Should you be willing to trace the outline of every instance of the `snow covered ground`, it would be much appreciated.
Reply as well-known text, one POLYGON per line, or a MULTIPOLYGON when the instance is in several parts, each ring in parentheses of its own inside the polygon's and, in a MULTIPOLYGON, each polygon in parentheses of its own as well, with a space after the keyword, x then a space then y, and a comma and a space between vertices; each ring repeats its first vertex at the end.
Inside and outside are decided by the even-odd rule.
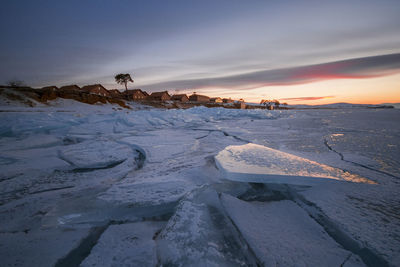
POLYGON ((166 110, 138 107, 133 110, 121 110, 111 105, 90 105, 64 100, 52 105, 29 108, 9 106, 0 107, 0 266, 153 266, 157 265, 212 266, 400 266, 400 109, 352 109, 271 111, 263 110, 240 110, 198 107, 186 110, 166 110))

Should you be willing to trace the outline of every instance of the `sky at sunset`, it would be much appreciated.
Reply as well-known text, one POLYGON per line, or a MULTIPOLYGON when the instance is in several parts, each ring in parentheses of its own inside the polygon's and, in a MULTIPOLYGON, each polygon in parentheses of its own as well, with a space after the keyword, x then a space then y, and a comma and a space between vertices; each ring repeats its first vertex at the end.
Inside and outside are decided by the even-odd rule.
POLYGON ((16 79, 34 87, 50 85, 86 84, 101 83, 108 89, 124 88, 113 81, 116 73, 131 73, 135 82, 130 88, 141 88, 149 92, 167 90, 171 93, 183 92, 190 93, 195 92, 212 96, 242 98, 250 102, 258 102, 262 99, 275 99, 292 104, 324 104, 342 102, 379 104, 400 102, 400 0, 372 1, 368 0, 310 1, 242 1, 236 0, 204 1, 102 1, 17 1, 2 1, 0 12, 0 85, 16 79))

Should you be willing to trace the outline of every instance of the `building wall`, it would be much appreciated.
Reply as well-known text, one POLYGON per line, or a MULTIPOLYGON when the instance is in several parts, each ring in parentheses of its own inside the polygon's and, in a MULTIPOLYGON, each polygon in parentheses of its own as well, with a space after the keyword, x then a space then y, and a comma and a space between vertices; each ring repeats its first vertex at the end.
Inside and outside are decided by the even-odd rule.
POLYGON ((210 100, 210 98, 205 96, 199 95, 193 95, 189 97, 190 102, 191 101, 200 102, 209 102, 210 100))
POLYGON ((233 103, 234 101, 235 100, 229 99, 223 99, 223 103, 233 103))
POLYGON ((222 103, 223 102, 221 98, 216 98, 218 99, 213 99, 212 102, 217 103, 222 103))
POLYGON ((163 101, 167 101, 171 99, 170 98, 167 94, 163 94, 161 97, 162 102, 163 101))
POLYGON ((173 99, 171 97, 172 100, 182 102, 188 102, 189 100, 190 99, 186 96, 182 96, 184 97, 181 97, 173 99))
POLYGON ((131 97, 128 97, 134 100, 141 100, 145 99, 145 95, 141 94, 143 93, 137 92, 135 93, 129 96, 131 97))
POLYGON ((91 90, 90 89, 90 93, 91 93, 104 96, 110 96, 110 93, 104 89, 100 87, 96 87, 98 88, 95 88, 91 90))

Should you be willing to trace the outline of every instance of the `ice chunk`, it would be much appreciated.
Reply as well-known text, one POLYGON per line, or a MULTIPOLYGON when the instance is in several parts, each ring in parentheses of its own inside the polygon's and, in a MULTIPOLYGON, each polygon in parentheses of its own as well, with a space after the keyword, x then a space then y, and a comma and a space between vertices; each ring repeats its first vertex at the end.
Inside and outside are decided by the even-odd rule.
POLYGON ((58 138, 52 135, 38 134, 34 134, 36 135, 31 135, 23 139, 12 138, 8 137, 2 138, 0 141, 0 147, 2 147, 2 151, 22 149, 43 148, 54 146, 62 144, 61 140, 58 138))
POLYGON ((330 237, 319 224, 312 220, 308 214, 293 202, 287 200, 276 202, 267 202, 269 203, 255 202, 248 203, 224 194, 222 196, 222 202, 227 212, 246 240, 253 251, 264 266, 340 266, 345 262, 351 266, 365 266, 360 258, 350 252, 345 250, 330 237))
POLYGON ((79 229, 68 229, 67 231, 64 229, 43 229, 28 232, 6 233, 0 233, 0 250, 1 266, 54 266, 58 260, 64 257, 73 249, 79 245, 82 240, 88 235, 90 229, 86 228, 79 229))
POLYGON ((169 180, 171 181, 159 182, 145 182, 125 183, 121 183, 114 185, 98 197, 100 199, 113 202, 134 204, 138 206, 153 205, 158 205, 177 201, 185 195, 189 191, 193 189, 195 185, 183 180, 169 180))
POLYGON ((147 162, 152 163, 157 163, 175 159, 177 157, 194 151, 194 147, 196 143, 196 137, 204 136, 204 132, 200 132, 187 130, 183 129, 179 131, 173 130, 156 130, 149 132, 151 133, 143 134, 143 133, 136 135, 123 138, 120 141, 132 145, 138 145, 145 150, 147 162))
MULTIPOLYGON (((33 173, 37 173, 48 174, 52 172, 56 169, 61 170, 67 169, 70 165, 68 163, 58 157, 57 147, 48 147, 44 148, 23 149, 9 150, 5 150, 0 152, 0 180, 7 180, 22 174, 33 176, 33 173)), ((17 181, 18 184, 21 181, 17 181)), ((2 187, 4 188, 4 184, 2 187)))
POLYGON ((86 141, 81 143, 73 145, 68 146, 64 148, 60 151, 60 157, 71 164, 79 168, 99 168, 106 167, 125 161, 127 158, 132 157, 134 152, 128 146, 109 141, 86 141))
MULTIPOLYGON (((323 186, 315 186, 299 193, 307 200, 315 204, 319 209, 342 229, 344 229, 349 236, 363 246, 370 250, 377 256, 391 264, 391 266, 400 266, 400 222, 399 209, 400 197, 398 191, 398 187, 381 185, 377 186, 369 186, 365 184, 336 184, 328 188, 323 186)), ((375 265, 379 264, 376 261, 375 265)))
POLYGON ((256 144, 249 143, 245 145, 235 146, 228 146, 215 157, 217 165, 223 174, 225 178, 231 180, 249 182, 274 183, 280 183, 302 185, 311 185, 324 180, 335 180, 356 182, 373 183, 372 181, 354 174, 351 174, 340 169, 334 168, 326 165, 277 150, 256 144))
POLYGON ((156 266, 157 262, 156 248, 156 244, 153 238, 157 232, 163 228, 165 222, 137 222, 139 223, 134 223, 118 225, 111 225, 103 234, 96 245, 92 250, 90 255, 82 262, 80 266, 156 266))
POLYGON ((167 225, 159 235, 157 239, 158 247, 158 254, 162 265, 169 266, 256 266, 255 260, 249 252, 247 247, 238 236, 236 231, 230 221, 224 214, 216 192, 209 189, 203 190, 198 190, 179 204, 176 213, 172 216, 167 225))

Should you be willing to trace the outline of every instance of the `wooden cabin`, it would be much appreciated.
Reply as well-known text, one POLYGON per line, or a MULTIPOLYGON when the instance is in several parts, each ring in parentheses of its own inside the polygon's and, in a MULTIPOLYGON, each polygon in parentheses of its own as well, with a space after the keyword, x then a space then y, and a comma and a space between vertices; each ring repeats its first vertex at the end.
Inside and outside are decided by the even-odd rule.
POLYGON ((188 96, 185 94, 176 94, 172 96, 171 99, 171 100, 179 102, 188 102, 189 100, 188 96))
POLYGON ((246 104, 244 102, 240 101, 236 101, 234 104, 235 107, 239 109, 246 109, 246 104))
POLYGON ((211 99, 207 96, 195 94, 192 94, 189 98, 190 101, 195 102, 209 102, 210 100, 211 99))
POLYGON ((127 90, 122 93, 128 100, 139 101, 145 100, 147 97, 145 93, 140 89, 134 89, 132 90, 127 90))
POLYGON ((89 93, 98 95, 110 97, 111 95, 109 91, 104 87, 100 84, 95 84, 93 85, 87 85, 81 88, 81 90, 89 93))
POLYGON ((54 91, 60 89, 56 86, 45 86, 47 87, 43 87, 40 89, 45 90, 54 91))
POLYGON ((230 99, 226 98, 224 98, 222 99, 223 103, 232 103, 235 101, 233 100, 229 98, 230 99))
POLYGON ((171 100, 171 96, 168 93, 168 91, 164 91, 162 92, 154 92, 150 94, 147 98, 147 100, 152 101, 166 101, 171 100))
POLYGON ((65 91, 70 92, 79 91, 82 89, 79 86, 75 85, 66 85, 68 86, 63 86, 58 89, 60 91, 65 91))
POLYGON ((210 98, 210 102, 215 103, 223 103, 223 100, 219 97, 215 97, 217 98, 210 98))
POLYGON ((111 89, 109 90, 108 90, 110 94, 111 97, 116 98, 122 98, 123 96, 123 94, 117 89, 111 89))

